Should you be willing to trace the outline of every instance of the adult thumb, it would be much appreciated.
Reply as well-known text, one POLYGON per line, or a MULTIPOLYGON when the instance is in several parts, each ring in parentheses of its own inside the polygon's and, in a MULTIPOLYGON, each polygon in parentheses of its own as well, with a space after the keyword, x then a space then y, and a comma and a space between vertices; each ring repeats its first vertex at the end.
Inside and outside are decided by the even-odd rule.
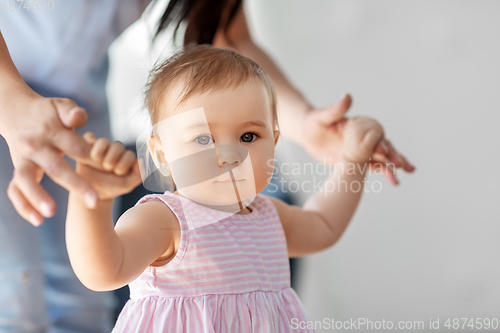
POLYGON ((336 122, 342 119, 347 111, 348 111, 352 103, 352 98, 349 94, 345 94, 340 100, 330 106, 324 108, 319 111, 318 116, 319 122, 326 126, 331 125, 336 122))
POLYGON ((78 106, 73 100, 65 98, 56 98, 58 99, 53 99, 53 103, 56 108, 57 112, 62 124, 66 127, 70 129, 77 128, 85 125, 88 119, 88 116, 84 108, 78 106))

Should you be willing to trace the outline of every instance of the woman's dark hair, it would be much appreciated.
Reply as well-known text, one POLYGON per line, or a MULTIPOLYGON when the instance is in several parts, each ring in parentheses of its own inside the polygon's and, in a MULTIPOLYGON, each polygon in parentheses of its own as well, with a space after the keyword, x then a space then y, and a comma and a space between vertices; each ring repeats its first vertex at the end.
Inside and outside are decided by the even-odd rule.
POLYGON ((174 41, 181 23, 183 22, 187 23, 184 39, 184 46, 192 44, 212 44, 215 34, 219 27, 223 28, 225 34, 230 24, 241 4, 243 0, 170 0, 166 9, 159 22, 155 37, 171 24, 175 24, 174 37, 174 41))

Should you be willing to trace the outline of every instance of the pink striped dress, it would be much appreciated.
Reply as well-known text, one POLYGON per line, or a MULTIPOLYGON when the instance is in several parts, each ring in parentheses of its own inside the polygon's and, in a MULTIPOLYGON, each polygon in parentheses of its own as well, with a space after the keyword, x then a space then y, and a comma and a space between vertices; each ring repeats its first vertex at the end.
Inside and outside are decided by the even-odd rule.
POLYGON ((172 210, 180 223, 181 237, 179 248, 174 258, 162 267, 150 266, 135 280, 129 284, 131 294, 112 332, 127 332, 145 333, 149 332, 196 333, 236 333, 259 332, 265 333, 316 332, 311 329, 304 329, 309 319, 302 304, 294 290, 290 286, 290 272, 285 235, 274 205, 267 197, 258 194, 249 206, 251 213, 245 215, 233 214, 208 208, 176 194, 167 192, 144 196, 137 204, 152 200, 160 200, 172 210))

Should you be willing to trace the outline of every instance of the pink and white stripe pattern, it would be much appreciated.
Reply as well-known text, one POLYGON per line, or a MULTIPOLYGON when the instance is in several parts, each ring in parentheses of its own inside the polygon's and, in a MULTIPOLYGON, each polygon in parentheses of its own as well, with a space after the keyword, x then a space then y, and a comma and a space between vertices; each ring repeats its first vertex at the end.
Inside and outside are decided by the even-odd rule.
POLYGON ((309 319, 302 304, 294 290, 290 286, 290 273, 285 234, 273 203, 264 196, 258 194, 250 205, 251 213, 244 215, 227 213, 209 208, 172 193, 166 191, 163 195, 157 194, 145 196, 137 204, 152 200, 159 200, 165 203, 178 218, 181 229, 181 241, 176 255, 169 263, 160 267, 149 266, 137 279, 130 283, 131 297, 119 317, 113 332, 131 332, 144 333, 148 332, 199 333, 236 333, 257 332, 261 333, 316 332, 311 329, 299 329, 295 323, 307 323, 309 319), (184 213, 188 208, 190 217, 195 214, 200 217, 200 227, 189 228, 184 213), (203 223, 203 216, 216 217, 216 222, 208 224, 203 223))

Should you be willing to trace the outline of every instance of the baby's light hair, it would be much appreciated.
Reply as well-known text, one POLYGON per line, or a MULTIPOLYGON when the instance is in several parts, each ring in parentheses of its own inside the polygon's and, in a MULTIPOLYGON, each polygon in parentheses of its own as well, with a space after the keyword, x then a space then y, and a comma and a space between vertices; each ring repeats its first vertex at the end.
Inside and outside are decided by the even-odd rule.
MULTIPOLYGON (((235 88, 249 80, 256 80, 262 83, 268 94, 274 129, 279 130, 276 94, 272 81, 264 71, 253 61, 229 49, 215 48, 208 44, 188 46, 176 53, 165 61, 157 65, 150 71, 147 83, 145 87, 145 105, 149 112, 153 128, 161 121, 175 114, 181 104, 193 95, 224 90, 230 88, 235 88), (179 96, 174 96, 177 100, 176 109, 168 110, 164 108, 166 94, 180 81, 184 86, 179 96)), ((169 188, 173 191, 177 188, 174 179, 170 177, 171 186, 165 178, 156 173, 154 183, 163 189, 169 188)), ((146 157, 146 168, 150 170, 150 159, 146 157)), ((148 149, 149 155, 153 152, 148 149)))
POLYGON ((179 97, 178 106, 191 96, 197 94, 237 87, 251 79, 255 79, 261 82, 268 92, 272 114, 273 126, 278 130, 277 104, 275 90, 271 80, 265 72, 253 61, 229 49, 215 48, 207 44, 189 46, 178 52, 164 62, 154 67, 150 72, 145 92, 145 104, 148 109, 153 126, 165 118, 167 113, 174 114, 175 110, 162 110, 165 93, 181 80, 185 85, 179 97))

